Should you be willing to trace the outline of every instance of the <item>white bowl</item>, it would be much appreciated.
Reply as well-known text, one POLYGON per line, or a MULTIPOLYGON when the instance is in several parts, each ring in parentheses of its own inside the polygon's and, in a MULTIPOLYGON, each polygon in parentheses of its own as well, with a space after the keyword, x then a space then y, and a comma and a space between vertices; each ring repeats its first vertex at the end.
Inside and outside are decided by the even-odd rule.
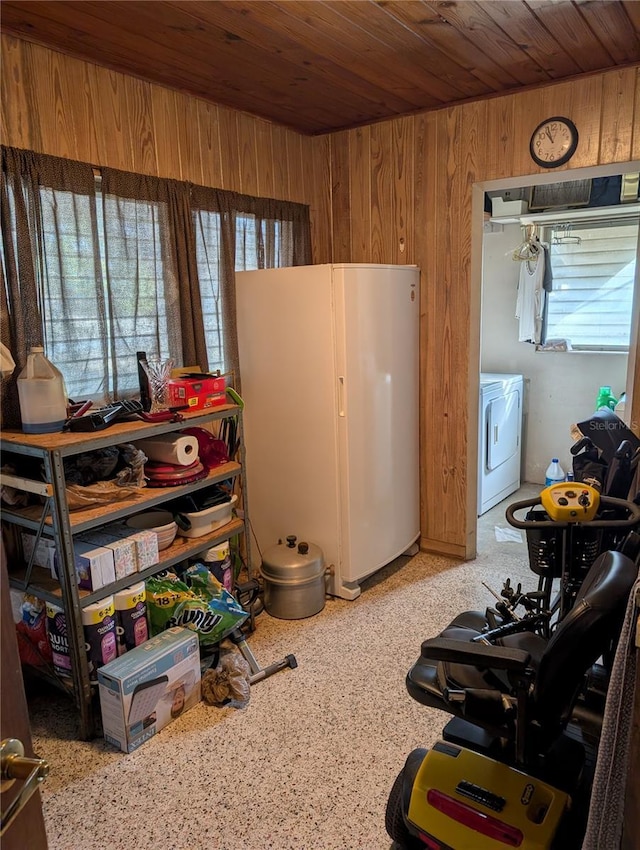
POLYGON ((158 549, 161 550, 168 548, 175 538, 177 531, 177 526, 173 519, 173 514, 167 511, 157 510, 141 513, 133 516, 128 519, 126 524, 130 527, 141 530, 151 530, 155 532, 158 538, 158 549))

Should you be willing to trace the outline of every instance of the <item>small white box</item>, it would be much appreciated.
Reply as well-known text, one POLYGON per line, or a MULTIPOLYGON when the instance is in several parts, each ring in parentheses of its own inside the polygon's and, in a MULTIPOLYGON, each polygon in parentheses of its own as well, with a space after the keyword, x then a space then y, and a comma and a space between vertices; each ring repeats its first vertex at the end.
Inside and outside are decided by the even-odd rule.
POLYGON ((99 669, 98 679, 104 739, 124 752, 132 752, 181 714, 195 705, 200 699, 201 674, 198 635, 189 629, 174 627, 164 631, 99 669))
POLYGON ((521 200, 512 200, 506 201, 498 196, 492 199, 492 213, 493 217, 519 216, 528 212, 528 205, 527 201, 521 200))
MULTIPOLYGON (((86 543, 79 540, 74 540, 75 568, 79 587, 93 592, 115 581, 115 574, 114 559, 112 550, 86 543)), ((59 556, 56 551, 55 560, 56 571, 59 576, 59 556)))
POLYGON ((21 532, 24 560, 27 564, 35 547, 35 552, 33 564, 42 568, 49 569, 54 577, 55 544, 53 540, 45 537, 41 537, 36 547, 35 544, 36 536, 28 532, 21 532))

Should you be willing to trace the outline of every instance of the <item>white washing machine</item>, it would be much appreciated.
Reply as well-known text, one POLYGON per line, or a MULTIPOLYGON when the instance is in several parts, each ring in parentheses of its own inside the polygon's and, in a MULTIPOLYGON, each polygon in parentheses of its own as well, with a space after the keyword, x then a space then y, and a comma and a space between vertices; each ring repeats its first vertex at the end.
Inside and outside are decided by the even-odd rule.
POLYGON ((515 374, 480 373, 479 450, 478 493, 478 517, 518 489, 520 485, 521 462, 523 396, 523 376, 515 374))

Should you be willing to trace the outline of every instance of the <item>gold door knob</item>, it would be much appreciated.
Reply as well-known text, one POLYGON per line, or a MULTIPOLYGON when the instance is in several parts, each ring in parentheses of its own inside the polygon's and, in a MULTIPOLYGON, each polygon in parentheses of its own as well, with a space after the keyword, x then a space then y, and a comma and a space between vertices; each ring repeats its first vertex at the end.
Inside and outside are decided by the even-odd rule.
POLYGON ((2 836, 15 817, 49 773, 49 766, 47 760, 41 759, 24 757, 24 745, 17 739, 3 739, 0 748, 0 764, 1 790, 5 791, 16 781, 24 781, 24 785, 17 797, 11 802, 6 811, 1 813, 0 824, 0 836, 2 836))

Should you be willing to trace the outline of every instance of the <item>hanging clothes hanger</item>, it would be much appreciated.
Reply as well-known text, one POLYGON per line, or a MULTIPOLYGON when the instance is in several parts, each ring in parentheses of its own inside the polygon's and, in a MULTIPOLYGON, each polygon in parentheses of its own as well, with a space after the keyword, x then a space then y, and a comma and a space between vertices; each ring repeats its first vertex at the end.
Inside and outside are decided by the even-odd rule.
POLYGON ((537 260, 542 248, 539 238, 537 225, 532 224, 522 225, 524 240, 512 253, 512 260, 519 262, 537 260))
POLYGON ((557 245, 573 244, 580 245, 582 240, 578 235, 571 235, 572 226, 570 222, 564 224, 554 225, 552 229, 552 244, 557 245))

